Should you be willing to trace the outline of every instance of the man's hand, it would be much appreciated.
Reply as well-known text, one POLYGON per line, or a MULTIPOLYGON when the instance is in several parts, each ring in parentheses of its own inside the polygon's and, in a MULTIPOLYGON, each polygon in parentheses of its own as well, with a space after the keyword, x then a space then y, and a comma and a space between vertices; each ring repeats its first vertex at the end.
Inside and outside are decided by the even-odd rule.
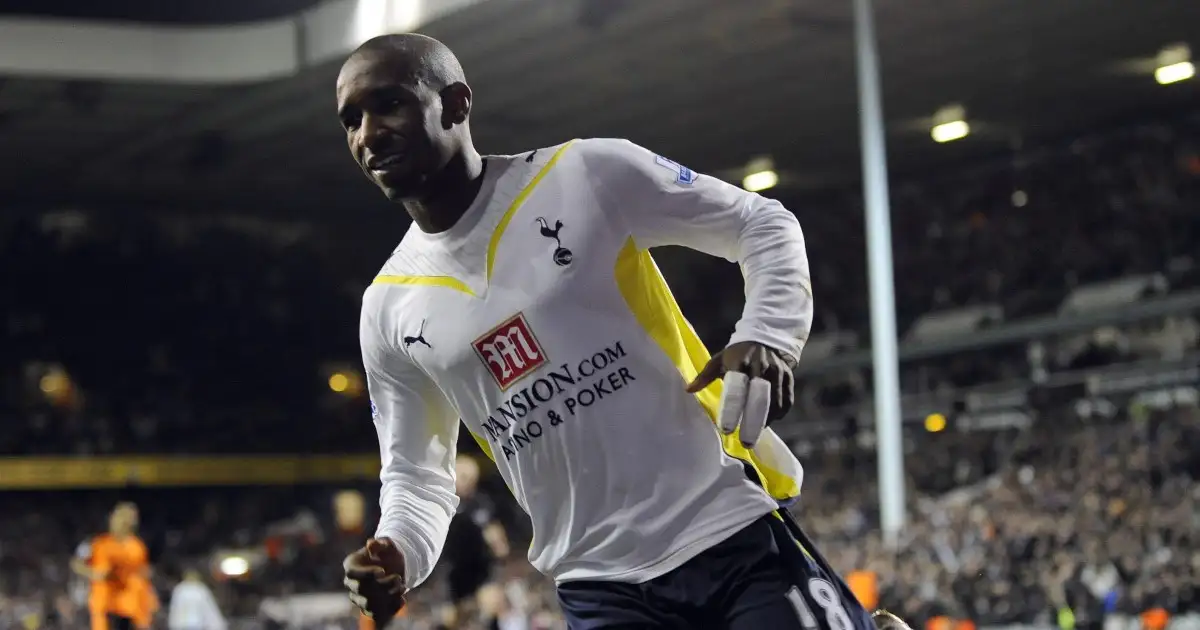
POLYGON ((350 600, 376 622, 377 628, 384 628, 405 604, 404 596, 406 589, 404 558, 391 539, 370 539, 365 546, 346 557, 343 563, 345 576, 344 583, 350 593, 350 600))
POLYGON ((698 393, 718 378, 723 378, 724 384, 717 425, 727 436, 740 427, 740 441, 748 448, 754 445, 769 422, 784 416, 792 407, 794 400, 794 376, 791 367, 777 351, 756 342, 740 342, 731 345, 713 356, 687 388, 688 393, 698 393))
POLYGON ((911 630, 910 626, 900 618, 892 613, 882 609, 876 611, 871 615, 877 629, 879 630, 911 630))

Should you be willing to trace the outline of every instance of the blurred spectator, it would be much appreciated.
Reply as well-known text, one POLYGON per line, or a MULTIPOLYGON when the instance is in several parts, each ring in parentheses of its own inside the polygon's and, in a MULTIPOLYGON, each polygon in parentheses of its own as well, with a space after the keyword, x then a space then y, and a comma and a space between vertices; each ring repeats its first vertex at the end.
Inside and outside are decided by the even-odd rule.
POLYGON ((167 625, 170 630, 225 630, 227 626, 226 622, 211 591, 204 582, 199 572, 193 569, 189 569, 184 572, 183 579, 171 592, 167 625))

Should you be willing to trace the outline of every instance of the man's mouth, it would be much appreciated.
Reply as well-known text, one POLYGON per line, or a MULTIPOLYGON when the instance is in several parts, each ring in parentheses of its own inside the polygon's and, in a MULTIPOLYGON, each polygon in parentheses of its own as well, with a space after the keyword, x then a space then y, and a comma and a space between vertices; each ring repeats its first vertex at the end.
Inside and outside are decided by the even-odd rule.
POLYGON ((404 155, 399 153, 378 157, 373 157, 368 160, 366 165, 368 169, 373 172, 379 172, 386 171, 403 161, 404 155))

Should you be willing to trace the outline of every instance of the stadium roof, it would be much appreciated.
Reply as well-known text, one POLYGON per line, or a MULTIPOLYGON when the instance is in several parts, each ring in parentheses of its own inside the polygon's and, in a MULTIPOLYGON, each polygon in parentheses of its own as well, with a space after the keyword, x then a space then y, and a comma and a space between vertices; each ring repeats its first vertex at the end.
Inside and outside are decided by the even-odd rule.
MULTIPOLYGON (((424 25, 420 30, 444 40, 459 53, 477 96, 473 128, 483 151, 514 152, 575 137, 618 136, 632 139, 701 170, 731 172, 756 156, 769 155, 792 186, 813 187, 856 180, 859 170, 855 73, 850 2, 821 0, 484 0, 424 25)), ((228 205, 239 200, 286 214, 308 206, 336 209, 336 216, 383 203, 348 158, 333 110, 333 81, 340 62, 332 58, 282 78, 227 85, 51 78, 14 73, 0 81, 0 143, 5 147, 0 195, 9 199, 132 200, 228 205)), ((1188 41, 1200 50, 1200 3, 1072 0, 879 0, 877 16, 891 167, 901 173, 996 155, 1130 117, 1195 107, 1200 80, 1159 87, 1146 72, 1161 46, 1188 41), (976 133, 962 141, 941 146, 929 141, 928 122, 934 111, 949 103, 963 103, 976 133)), ((263 18, 309 7, 310 0, 208 0, 204 3, 122 0, 86 3, 89 17, 138 19, 179 23, 263 18), (209 7, 201 14, 183 11, 186 4, 209 7)), ((22 0, 16 8, 49 7, 54 3, 22 0)), ((74 14, 50 8, 57 17, 74 14)))
POLYGON ((144 23, 190 25, 212 25, 263 20, 297 13, 319 4, 320 0, 121 0, 5 0, 3 15, 139 22, 144 23))

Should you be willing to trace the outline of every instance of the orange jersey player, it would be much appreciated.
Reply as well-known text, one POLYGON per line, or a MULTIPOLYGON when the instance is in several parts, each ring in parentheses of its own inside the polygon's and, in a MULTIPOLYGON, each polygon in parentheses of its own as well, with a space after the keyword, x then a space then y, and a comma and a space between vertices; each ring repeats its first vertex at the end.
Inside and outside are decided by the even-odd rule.
POLYGON ((85 558, 76 558, 72 564, 73 570, 91 581, 88 603, 92 630, 128 630, 149 628, 154 614, 158 607, 158 601, 149 579, 150 569, 147 547, 135 533, 138 521, 138 509, 133 503, 120 503, 110 513, 108 533, 97 536, 91 541, 89 555, 85 558))

